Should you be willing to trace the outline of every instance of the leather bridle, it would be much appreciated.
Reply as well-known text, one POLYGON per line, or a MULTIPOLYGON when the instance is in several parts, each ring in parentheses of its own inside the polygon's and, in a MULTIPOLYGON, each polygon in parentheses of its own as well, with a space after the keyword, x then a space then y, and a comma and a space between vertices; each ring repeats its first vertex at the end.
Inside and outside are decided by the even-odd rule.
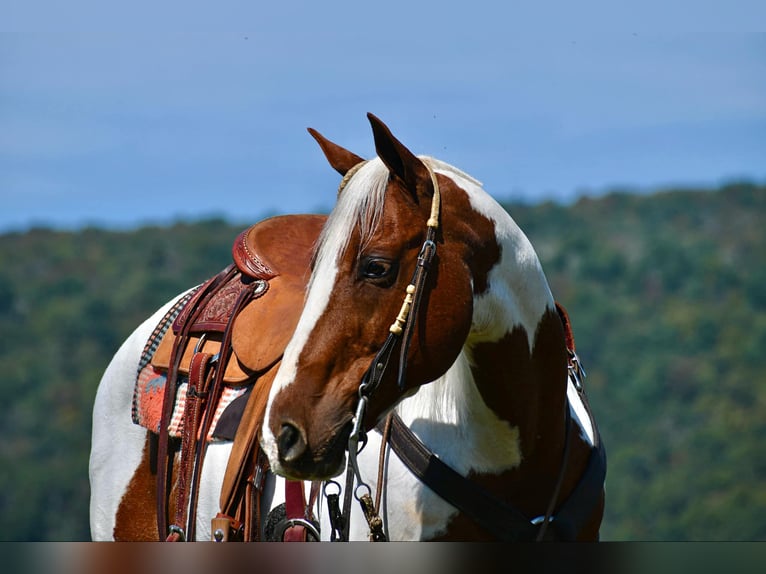
MULTIPOLYGON (((358 390, 358 402, 348 443, 349 458, 346 477, 346 489, 342 515, 336 507, 337 499, 328 497, 331 516, 338 518, 333 526, 332 539, 348 540, 351 499, 352 491, 359 502, 371 528, 373 540, 386 540, 376 506, 371 499, 371 489, 363 480, 359 471, 357 456, 366 443, 366 433, 364 429, 364 421, 368 403, 379 387, 388 368, 394 350, 401 341, 397 381, 399 388, 404 390, 407 358, 415 321, 432 261, 437 249, 436 236, 440 221, 441 195, 436 175, 429 165, 424 163, 430 177, 433 192, 425 238, 417 259, 417 263, 410 282, 406 287, 404 300, 395 321, 391 325, 386 339, 363 377, 358 390), (352 489, 354 478, 358 486, 352 489)), ((357 171, 368 162, 361 162, 346 173, 339 187, 338 196, 357 171)), ((337 485, 333 480, 328 484, 337 485)))

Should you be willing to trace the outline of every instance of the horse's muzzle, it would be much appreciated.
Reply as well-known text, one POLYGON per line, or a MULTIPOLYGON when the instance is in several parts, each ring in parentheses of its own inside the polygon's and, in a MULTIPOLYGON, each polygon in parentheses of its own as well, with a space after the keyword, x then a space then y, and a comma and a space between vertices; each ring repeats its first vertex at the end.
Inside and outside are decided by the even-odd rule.
POLYGON ((281 426, 279 435, 277 440, 279 460, 282 465, 288 465, 297 461, 304 455, 307 446, 304 434, 297 426, 289 422, 284 422, 281 426))
POLYGON ((287 478, 299 480, 317 480, 330 478, 341 473, 345 463, 345 452, 351 430, 351 425, 350 421, 343 425, 338 432, 315 448, 311 448, 311 444, 306 432, 301 426, 291 421, 286 420, 281 423, 276 441, 279 467, 275 470, 287 478))

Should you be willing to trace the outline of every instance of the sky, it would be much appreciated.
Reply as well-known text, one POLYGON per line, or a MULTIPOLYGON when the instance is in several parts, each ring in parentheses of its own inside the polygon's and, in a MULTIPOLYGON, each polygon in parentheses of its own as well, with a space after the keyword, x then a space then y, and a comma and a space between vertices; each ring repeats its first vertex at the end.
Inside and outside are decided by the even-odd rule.
POLYGON ((714 186, 737 180, 766 181, 766 4, 761 0, 604 2, 397 0, 382 1, 202 1, 6 0, 0 10, 0 233, 38 226, 73 229, 91 224, 118 229, 219 215, 246 225, 271 214, 324 211, 332 208, 339 179, 305 129, 310 126, 364 158, 375 154, 366 112, 375 113, 415 153, 436 156, 474 175, 497 200, 568 201, 618 188, 644 192, 675 186, 714 186))

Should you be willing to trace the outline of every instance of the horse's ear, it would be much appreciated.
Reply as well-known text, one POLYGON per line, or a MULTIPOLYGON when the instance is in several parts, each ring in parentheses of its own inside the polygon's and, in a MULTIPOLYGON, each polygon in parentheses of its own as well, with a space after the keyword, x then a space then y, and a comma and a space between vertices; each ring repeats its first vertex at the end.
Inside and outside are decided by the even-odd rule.
POLYGON ((353 167, 364 160, 360 157, 346 149, 334 143, 327 139, 318 132, 312 128, 308 128, 309 132, 319 145, 331 166, 339 173, 343 176, 353 167))
POLYGON ((397 177, 415 197, 416 201, 421 194, 430 197, 433 193, 433 186, 429 172, 425 164, 400 142, 393 135, 387 126, 379 118, 368 112, 368 118, 372 127, 377 154, 388 168, 391 174, 397 177))

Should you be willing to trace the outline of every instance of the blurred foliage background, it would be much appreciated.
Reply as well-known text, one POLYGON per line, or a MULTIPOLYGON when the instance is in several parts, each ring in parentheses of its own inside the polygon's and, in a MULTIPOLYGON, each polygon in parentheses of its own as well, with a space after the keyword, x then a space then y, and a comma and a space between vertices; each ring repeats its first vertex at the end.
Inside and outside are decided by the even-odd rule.
MULTIPOLYGON (((579 353, 589 374, 586 385, 608 449, 607 508, 601 536, 605 540, 766 540, 766 271, 766 186, 738 182, 714 190, 669 190, 646 194, 616 192, 566 205, 554 203, 504 205, 536 246, 556 298, 567 307, 573 322, 579 353)), ((230 245, 244 225, 214 219, 118 232, 91 227, 70 233, 41 228, 0 235, 0 384, 3 399, 0 450, 0 541, 88 541, 88 464, 92 404, 101 373, 125 337, 154 310, 177 293, 213 275, 230 262, 230 245)))

